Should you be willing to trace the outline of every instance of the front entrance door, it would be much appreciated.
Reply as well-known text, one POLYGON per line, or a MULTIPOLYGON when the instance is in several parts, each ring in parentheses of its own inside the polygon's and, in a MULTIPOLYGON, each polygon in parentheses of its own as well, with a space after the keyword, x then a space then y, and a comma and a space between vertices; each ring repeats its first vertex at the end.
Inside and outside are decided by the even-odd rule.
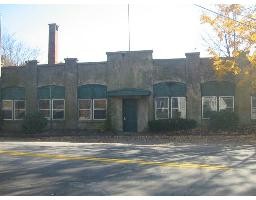
POLYGON ((135 99, 123 99, 123 131, 126 132, 137 132, 137 100, 135 99))

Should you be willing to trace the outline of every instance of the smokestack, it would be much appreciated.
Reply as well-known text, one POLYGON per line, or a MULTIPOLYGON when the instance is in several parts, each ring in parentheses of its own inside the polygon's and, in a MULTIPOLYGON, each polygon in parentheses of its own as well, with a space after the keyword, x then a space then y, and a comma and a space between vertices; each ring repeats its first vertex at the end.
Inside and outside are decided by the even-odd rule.
POLYGON ((58 59, 58 28, 59 26, 55 23, 51 23, 53 24, 49 24, 49 38, 48 55, 48 64, 56 64, 58 59))

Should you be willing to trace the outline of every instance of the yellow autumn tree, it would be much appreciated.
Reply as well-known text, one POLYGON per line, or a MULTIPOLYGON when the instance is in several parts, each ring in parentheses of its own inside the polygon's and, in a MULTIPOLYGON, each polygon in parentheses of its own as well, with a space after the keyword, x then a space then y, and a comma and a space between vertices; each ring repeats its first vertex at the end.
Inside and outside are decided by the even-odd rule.
POLYGON ((256 88, 256 6, 245 7, 241 5, 237 4, 218 4, 214 6, 216 9, 212 12, 206 12, 201 15, 201 23, 209 25, 212 29, 214 36, 209 37, 205 40, 208 44, 208 49, 209 53, 212 57, 214 70, 219 77, 222 77, 227 74, 232 74, 241 82, 250 80, 249 81, 254 88, 256 88))

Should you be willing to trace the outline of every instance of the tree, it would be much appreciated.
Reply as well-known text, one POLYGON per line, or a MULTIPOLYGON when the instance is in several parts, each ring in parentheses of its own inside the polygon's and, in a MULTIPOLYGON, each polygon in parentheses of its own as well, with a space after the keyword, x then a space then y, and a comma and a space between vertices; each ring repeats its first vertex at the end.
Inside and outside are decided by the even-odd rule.
POLYGON ((212 28, 214 35, 204 40, 207 41, 209 54, 212 56, 213 66, 216 73, 218 77, 222 77, 227 74, 232 74, 238 79, 235 79, 242 82, 245 81, 250 82, 252 87, 256 88, 256 41, 256 5, 249 7, 245 8, 244 6, 237 4, 231 4, 229 5, 223 4, 216 5, 216 11, 212 11, 212 13, 205 13, 201 15, 201 22, 208 25, 212 28))
POLYGON ((21 66, 25 64, 25 61, 35 59, 38 57, 39 53, 39 49, 35 48, 31 48, 25 45, 23 42, 19 41, 16 39, 14 34, 11 34, 5 33, 2 38, 1 49, 2 55, 1 59, 2 63, 2 66, 21 66))

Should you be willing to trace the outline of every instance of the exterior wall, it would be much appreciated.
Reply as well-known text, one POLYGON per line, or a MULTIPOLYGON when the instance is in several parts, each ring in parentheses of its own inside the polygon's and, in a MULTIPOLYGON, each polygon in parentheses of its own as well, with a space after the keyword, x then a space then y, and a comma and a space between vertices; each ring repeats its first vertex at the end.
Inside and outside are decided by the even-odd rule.
POLYGON ((65 59, 65 76, 64 80, 65 92, 65 128, 68 129, 77 129, 78 112, 77 105, 77 96, 78 76, 78 72, 77 59, 73 59, 69 58, 70 59, 65 59))
POLYGON ((152 74, 153 68, 152 51, 142 51, 138 52, 125 52, 107 53, 108 59, 108 70, 106 75, 108 86, 108 90, 112 90, 124 88, 140 88, 147 89, 152 91, 152 74))
POLYGON ((38 77, 38 87, 49 85, 53 85, 64 86, 65 78, 65 65, 63 64, 59 64, 57 65, 39 65, 37 66, 38 70, 37 79, 38 77))
POLYGON ((199 123, 201 122, 201 100, 200 81, 199 81, 201 76, 200 69, 200 60, 199 53, 187 53, 186 56, 186 76, 187 82, 186 80, 187 88, 187 118, 194 119, 199 123))
POLYGON ((240 123, 244 125, 247 125, 251 123, 256 123, 251 120, 250 121, 251 115, 251 91, 249 86, 238 86, 240 87, 236 87, 235 95, 235 111, 238 113, 239 117, 240 123))
MULTIPOLYGON (((213 70, 212 71, 211 63, 209 58, 200 58, 200 53, 187 53, 186 58, 172 59, 152 59, 152 51, 133 51, 131 52, 107 52, 107 62, 77 63, 77 59, 73 58, 65 59, 65 64, 45 65, 38 65, 36 61, 29 61, 25 67, 6 67, 2 69, 1 88, 16 86, 25 87, 26 95, 26 113, 30 112, 37 111, 38 107, 37 98, 37 88, 42 86, 51 85, 65 86, 65 121, 53 121, 49 124, 49 128, 58 129, 78 129, 89 130, 94 129, 103 130, 105 121, 98 121, 94 120, 86 121, 78 121, 78 113, 77 87, 81 85, 90 84, 99 84, 106 85, 108 91, 126 88, 137 88, 147 90, 151 92, 151 96, 132 97, 138 99, 138 132, 146 130, 148 121, 154 119, 154 108, 153 85, 157 83, 170 81, 186 83, 187 87, 187 118, 194 119, 201 124, 201 93, 200 84, 208 81, 217 80, 213 70)), ((235 110, 239 113, 242 125, 251 123, 250 116, 250 90, 248 87, 242 88, 237 86, 235 100, 235 110)), ((108 97, 108 114, 112 123, 114 130, 119 131, 123 130, 122 104, 123 98, 130 98, 129 97, 118 97, 108 97)), ((21 121, 6 121, 5 126, 9 131, 12 128, 16 130, 20 128, 21 121)), ((231 77, 226 77, 226 80, 233 81, 231 77)))
POLYGON ((149 106, 149 98, 143 97, 138 99, 138 132, 142 132, 146 130, 147 129, 147 125, 149 120, 149 116, 148 116, 150 104, 149 106))
POLYGON ((108 110, 111 120, 112 128, 117 131, 122 131, 123 129, 123 124, 122 107, 122 98, 120 97, 115 97, 110 99, 109 100, 109 105, 108 110))

